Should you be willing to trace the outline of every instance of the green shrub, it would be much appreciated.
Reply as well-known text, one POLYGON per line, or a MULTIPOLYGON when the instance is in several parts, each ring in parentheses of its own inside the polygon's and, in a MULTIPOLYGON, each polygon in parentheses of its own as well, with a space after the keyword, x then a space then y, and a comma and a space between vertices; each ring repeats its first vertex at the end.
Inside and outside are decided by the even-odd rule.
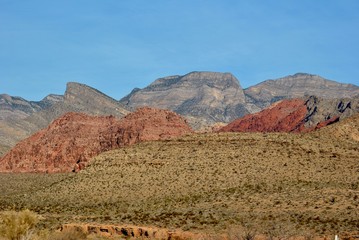
POLYGON ((35 213, 28 210, 24 210, 20 212, 12 211, 5 211, 0 214, 0 236, 10 240, 23 240, 30 239, 34 228, 38 221, 38 217, 35 213))

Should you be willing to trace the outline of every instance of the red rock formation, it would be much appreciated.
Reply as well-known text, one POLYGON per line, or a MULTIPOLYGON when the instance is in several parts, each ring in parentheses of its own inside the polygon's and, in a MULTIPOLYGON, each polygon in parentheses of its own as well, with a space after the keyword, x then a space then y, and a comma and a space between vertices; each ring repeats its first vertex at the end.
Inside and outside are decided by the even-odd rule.
POLYGON ((101 235, 105 237, 111 238, 116 237, 121 237, 126 239, 130 238, 143 239, 176 239, 180 240, 199 239, 203 239, 203 234, 187 232, 178 229, 176 230, 171 230, 163 228, 151 227, 143 227, 131 225, 116 225, 94 224, 63 224, 59 230, 64 232, 69 231, 79 231, 85 233, 86 235, 91 234, 96 234, 101 235))
POLYGON ((338 121, 340 117, 335 116, 325 121, 322 121, 316 124, 316 126, 310 127, 304 126, 310 115, 305 100, 301 99, 290 99, 288 100, 284 100, 277 102, 260 112, 247 115, 232 122, 218 131, 221 132, 307 132, 312 131, 331 124, 338 121))
POLYGON ((87 164, 88 160, 102 152, 142 141, 165 139, 185 134, 192 131, 185 121, 178 115, 170 111, 147 108, 142 108, 137 111, 128 115, 122 119, 118 119, 112 116, 102 117, 89 116, 81 113, 68 113, 52 122, 46 129, 41 130, 30 137, 20 142, 7 154, 0 161, 0 172, 62 172, 77 171, 83 168, 87 164))
POLYGON ((278 102, 274 104, 262 111, 254 114, 250 114, 243 117, 232 122, 218 131, 222 132, 288 132, 293 131, 297 129, 301 126, 302 122, 305 117, 307 113, 307 109, 304 100, 300 99, 292 99, 290 100, 283 100, 278 102))
POLYGON ((335 116, 325 121, 320 122, 315 126, 314 130, 316 130, 329 125, 339 121, 340 119, 340 117, 339 116, 335 116))

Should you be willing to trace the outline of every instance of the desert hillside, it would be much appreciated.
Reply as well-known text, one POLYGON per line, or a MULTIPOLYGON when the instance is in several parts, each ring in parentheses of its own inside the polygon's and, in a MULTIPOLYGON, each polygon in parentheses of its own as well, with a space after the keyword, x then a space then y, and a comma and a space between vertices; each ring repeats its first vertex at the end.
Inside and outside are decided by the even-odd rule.
MULTIPOLYGON (((58 223, 69 222, 123 223, 146 226, 154 226, 170 228, 179 228, 196 232, 222 232, 231 227, 254 230, 271 236, 279 236, 332 234, 357 231, 359 224, 358 211, 359 201, 358 168, 359 143, 352 139, 343 139, 331 132, 342 128, 342 122, 320 130, 321 134, 314 133, 300 134, 272 133, 242 133, 196 134, 171 140, 147 142, 107 152, 95 157, 88 167, 76 174, 70 175, 57 182, 45 180, 29 192, 24 189, 17 191, 7 189, 18 175, 2 175, 2 192, 9 194, 0 196, 0 208, 8 208, 15 205, 17 208, 28 207, 44 215, 48 222, 58 223)), ((350 121, 357 124, 357 116, 350 121)))

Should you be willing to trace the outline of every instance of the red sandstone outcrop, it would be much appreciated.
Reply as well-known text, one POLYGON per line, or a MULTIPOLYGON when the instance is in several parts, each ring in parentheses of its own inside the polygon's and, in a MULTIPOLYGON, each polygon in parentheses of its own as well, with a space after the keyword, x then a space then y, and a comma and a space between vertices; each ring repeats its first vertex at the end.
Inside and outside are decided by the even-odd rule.
POLYGON ((253 114, 246 115, 245 117, 237 119, 219 130, 219 132, 307 132, 315 130, 339 121, 339 116, 322 116, 322 119, 317 115, 321 112, 319 108, 324 108, 317 103, 318 99, 314 97, 311 97, 306 100, 300 99, 294 99, 284 100, 277 102, 260 112, 253 114))
POLYGON ((46 129, 41 130, 28 138, 20 142, 8 153, 0 160, 0 172, 65 172, 81 170, 91 158, 102 152, 142 141, 165 139, 186 134, 192 131, 183 118, 175 113, 165 110, 146 108, 142 108, 134 112, 129 114, 122 119, 118 119, 112 116, 90 116, 80 113, 68 113, 52 122, 46 129))
POLYGON ((254 114, 249 114, 242 118, 236 120, 224 127, 219 130, 221 132, 289 132, 297 130, 302 126, 304 119, 307 113, 307 109, 304 100, 300 99, 293 99, 289 100, 283 100, 278 102, 274 104, 262 111, 254 114))
POLYGON ((111 238, 112 237, 117 237, 141 239, 173 239, 180 240, 199 239, 203 239, 203 235, 196 233, 187 232, 180 230, 171 230, 163 228, 151 227, 144 227, 129 225, 115 225, 93 224, 65 224, 61 226, 60 231, 66 232, 67 231, 79 231, 85 233, 86 235, 91 234, 96 234, 111 238))

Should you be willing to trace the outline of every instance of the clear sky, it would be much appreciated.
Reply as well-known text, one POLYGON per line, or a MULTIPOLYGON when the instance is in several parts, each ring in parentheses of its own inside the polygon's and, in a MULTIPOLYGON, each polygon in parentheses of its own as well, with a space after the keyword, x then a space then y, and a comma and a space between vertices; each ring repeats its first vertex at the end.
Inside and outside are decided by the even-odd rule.
POLYGON ((277 78, 300 72, 316 74, 332 80, 359 85, 359 0, 147 0, 0 0, 0 92, 23 97, 29 100, 40 100, 49 93, 64 94, 66 82, 73 81, 87 84, 119 100, 135 87, 145 87, 157 78, 172 75, 183 75, 192 71, 208 71, 231 72, 238 78, 243 87, 248 87, 267 79, 277 78))

